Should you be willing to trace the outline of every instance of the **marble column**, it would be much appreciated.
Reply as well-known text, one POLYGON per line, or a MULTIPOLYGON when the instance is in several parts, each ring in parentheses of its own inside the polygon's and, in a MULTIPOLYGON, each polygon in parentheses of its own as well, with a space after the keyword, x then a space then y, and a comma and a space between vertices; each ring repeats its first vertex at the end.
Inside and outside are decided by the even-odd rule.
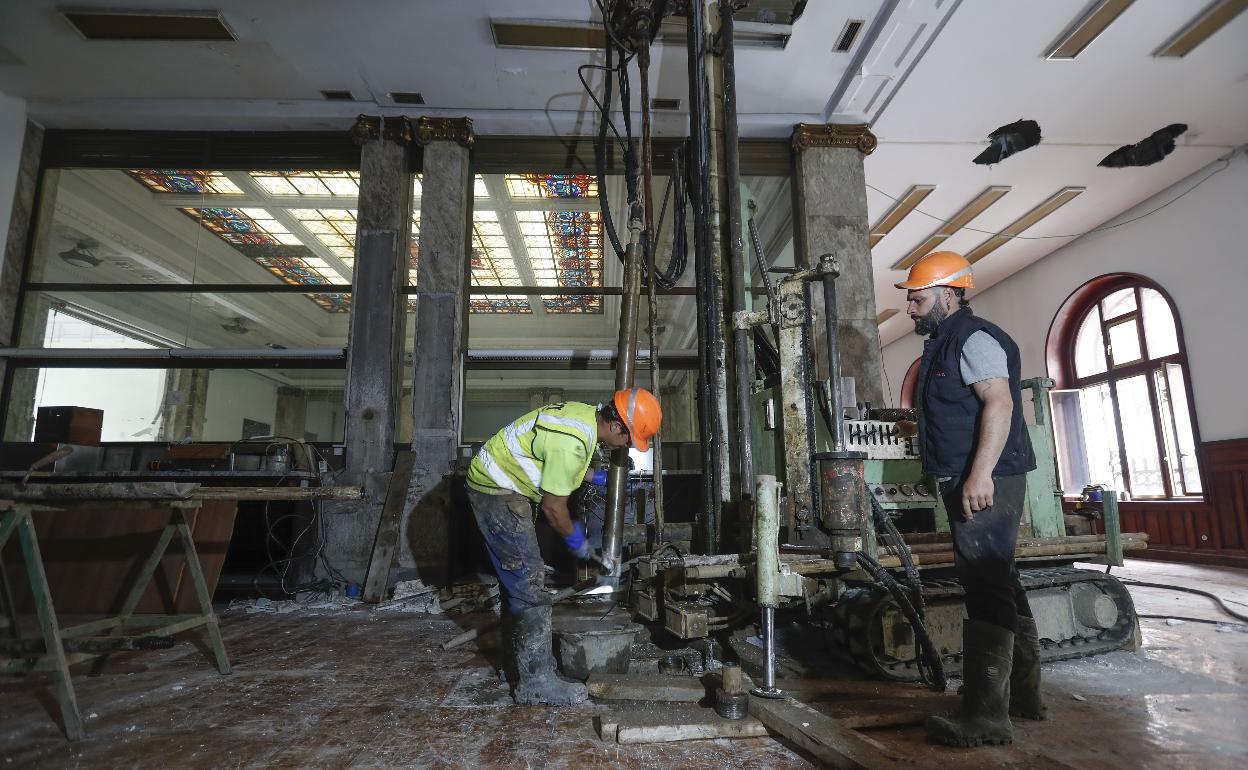
POLYGON ((412 183, 409 167, 411 125, 406 118, 360 117, 352 131, 352 137, 361 147, 361 171, 356 238, 356 252, 352 280, 352 305, 348 344, 345 398, 345 466, 339 482, 364 486, 364 499, 358 502, 326 504, 327 520, 326 556, 348 580, 363 582, 371 554, 377 526, 393 465, 402 354, 403 297, 401 293, 408 267, 412 183))
MULTIPOLYGON (((882 358, 878 341, 864 169, 864 158, 874 150, 877 140, 866 125, 797 124, 792 135, 795 174, 793 179, 796 246, 795 256, 798 267, 815 266, 823 254, 831 253, 839 259, 841 273, 836 285, 840 354, 842 375, 856 378, 857 400, 883 405, 882 358)), ((821 290, 812 285, 813 345, 820 379, 827 376, 826 347, 821 290)))
MULTIPOLYGON (((0 233, 4 240, 0 244, 0 347, 17 346, 16 312, 30 233, 35 225, 35 209, 44 132, 43 128, 27 121, 17 172, 17 179, 7 233, 0 233)), ((20 370, 10 389, 10 404, 16 407, 7 415, 0 415, 0 421, 7 422, 3 436, 10 440, 29 440, 33 432, 33 399, 37 372, 33 370, 20 370)), ((9 361, 0 356, 0 383, 8 376, 9 361)), ((49 205, 45 219, 50 219, 52 209, 49 205)))
POLYGON ((165 402, 165 414, 163 424, 163 436, 165 441, 180 442, 189 439, 198 441, 203 439, 209 386, 210 370, 202 369, 171 369, 166 371, 165 402))
POLYGON ((282 386, 277 389, 277 393, 273 432, 276 436, 285 436, 299 440, 303 438, 306 431, 307 417, 307 392, 300 388, 286 386, 282 386))
POLYGON ((404 510, 402 565, 415 565, 425 583, 445 584, 451 577, 459 519, 451 504, 451 480, 457 464, 460 438, 464 367, 467 348, 467 302, 473 186, 469 155, 474 139, 470 118, 435 118, 421 117, 416 125, 416 138, 423 148, 422 171, 421 224, 419 236, 412 374, 412 450, 415 459, 404 510))

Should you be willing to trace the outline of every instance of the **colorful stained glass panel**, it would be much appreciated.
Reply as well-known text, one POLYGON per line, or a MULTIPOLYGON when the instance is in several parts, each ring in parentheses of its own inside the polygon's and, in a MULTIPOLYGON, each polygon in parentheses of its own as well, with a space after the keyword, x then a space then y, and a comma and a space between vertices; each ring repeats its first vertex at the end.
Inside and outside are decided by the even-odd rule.
POLYGON ((529 199, 539 198, 558 199, 581 198, 596 198, 598 194, 598 184, 596 176, 590 175, 558 174, 510 174, 505 177, 508 193, 512 198, 529 199))
MULTIPOLYGON (((602 249, 600 213, 595 211, 521 211, 516 214, 536 284, 540 286, 598 287, 602 285, 602 249)), ((555 295, 542 298, 546 311, 554 313, 602 313, 601 295, 555 295)))
POLYGON ((134 169, 125 171, 129 176, 142 184, 148 189, 157 193, 205 194, 239 195, 243 192, 220 171, 152 169, 134 169))

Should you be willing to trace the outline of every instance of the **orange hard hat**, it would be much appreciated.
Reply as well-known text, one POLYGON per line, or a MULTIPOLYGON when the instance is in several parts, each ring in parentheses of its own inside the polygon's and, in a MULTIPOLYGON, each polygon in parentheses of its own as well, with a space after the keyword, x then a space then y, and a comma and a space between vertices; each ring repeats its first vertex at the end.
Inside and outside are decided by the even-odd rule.
POLYGON ((973 288, 972 265, 964 256, 951 251, 936 251, 928 254, 917 261, 910 269, 907 280, 895 284, 896 288, 910 290, 924 289, 936 286, 946 286, 958 288, 973 288))
POLYGON ((661 409, 658 401, 654 395, 646 389, 634 387, 617 391, 613 398, 614 405, 630 434, 633 446, 641 451, 647 451, 649 447, 649 439, 658 432, 662 419, 661 409))

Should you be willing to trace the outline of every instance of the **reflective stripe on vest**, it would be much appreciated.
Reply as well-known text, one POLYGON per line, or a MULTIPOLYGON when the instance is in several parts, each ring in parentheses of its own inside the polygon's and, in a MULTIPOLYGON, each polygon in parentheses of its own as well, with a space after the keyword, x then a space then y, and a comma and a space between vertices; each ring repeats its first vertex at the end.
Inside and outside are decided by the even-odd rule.
POLYGON ((542 461, 533 455, 533 444, 539 430, 554 431, 577 438, 585 447, 585 467, 581 469, 582 475, 589 467, 597 437, 596 406, 575 402, 568 402, 538 409, 524 415, 502 429, 486 442, 474 458, 469 468, 468 480, 473 486, 513 491, 537 501, 541 498, 542 461))

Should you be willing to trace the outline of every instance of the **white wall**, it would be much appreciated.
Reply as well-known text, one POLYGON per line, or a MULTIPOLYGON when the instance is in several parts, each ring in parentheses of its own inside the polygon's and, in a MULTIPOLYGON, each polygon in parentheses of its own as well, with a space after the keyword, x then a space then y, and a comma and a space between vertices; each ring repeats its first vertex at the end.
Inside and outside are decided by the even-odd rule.
MULTIPOLYGON (((1121 227, 1084 236, 973 298, 974 312, 1002 327, 1018 343, 1022 356, 1024 378, 1048 374, 1045 356, 1046 337, 1055 313, 1071 292, 1094 277, 1113 272, 1130 272, 1147 276, 1162 286, 1174 300, 1183 329, 1188 355, 1201 441, 1248 437, 1248 334, 1246 289, 1248 285, 1248 155, 1242 147, 1224 169, 1181 198, 1176 197, 1225 164, 1217 161, 1106 224, 1124 222, 1173 201, 1163 209, 1121 227)), ((911 333, 884 348, 884 366, 897 394, 906 370, 921 353, 921 339, 911 333)))
POLYGON ((20 157, 22 149, 26 123, 26 104, 24 100, 0 93, 0 251, 4 248, 9 225, 20 157))

